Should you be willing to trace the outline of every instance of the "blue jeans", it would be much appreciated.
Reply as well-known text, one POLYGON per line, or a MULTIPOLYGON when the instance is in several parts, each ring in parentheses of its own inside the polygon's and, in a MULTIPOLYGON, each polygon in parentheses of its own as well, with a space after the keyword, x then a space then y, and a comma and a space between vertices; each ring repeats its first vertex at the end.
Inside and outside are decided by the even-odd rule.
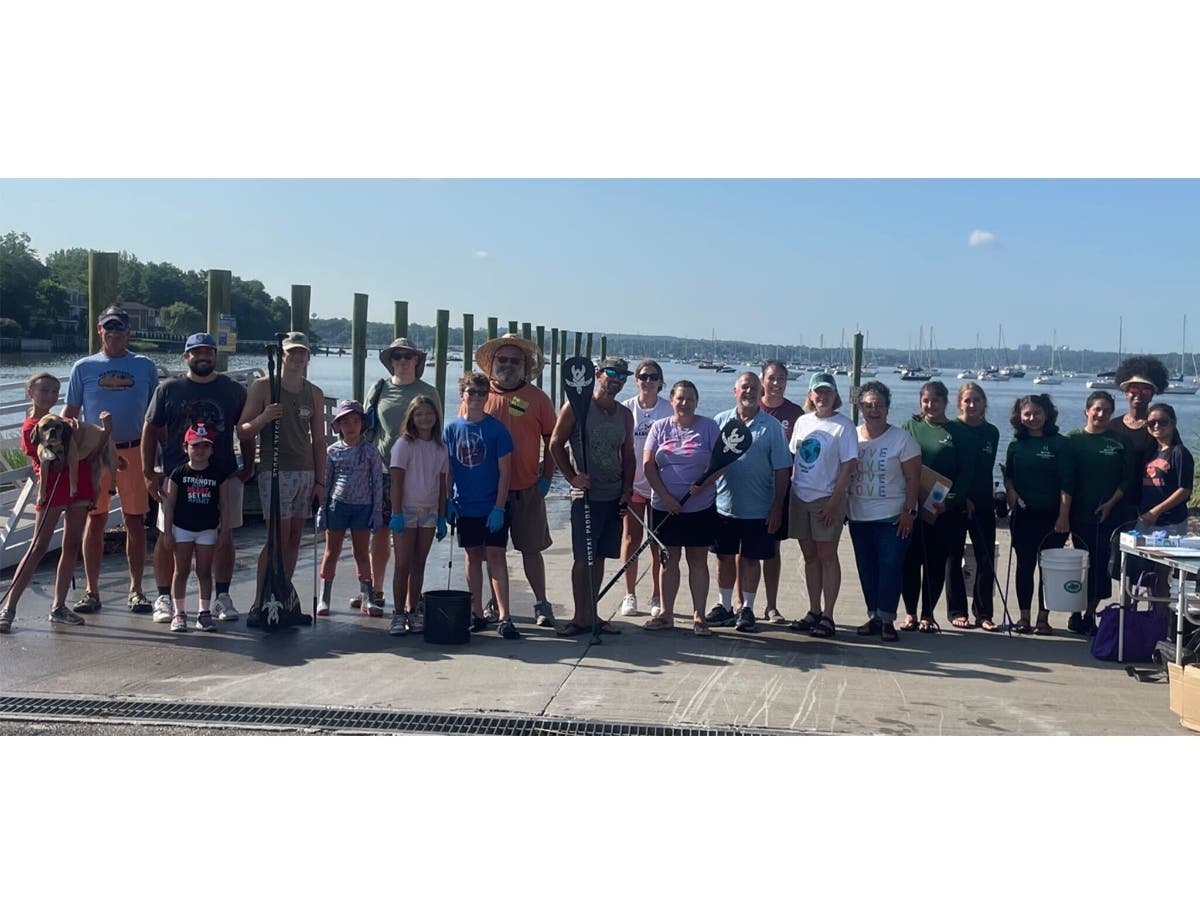
POLYGON ((887 622, 895 621, 901 592, 904 560, 912 536, 901 539, 896 533, 897 525, 894 521, 878 522, 850 522, 849 527, 858 572, 869 615, 887 622))

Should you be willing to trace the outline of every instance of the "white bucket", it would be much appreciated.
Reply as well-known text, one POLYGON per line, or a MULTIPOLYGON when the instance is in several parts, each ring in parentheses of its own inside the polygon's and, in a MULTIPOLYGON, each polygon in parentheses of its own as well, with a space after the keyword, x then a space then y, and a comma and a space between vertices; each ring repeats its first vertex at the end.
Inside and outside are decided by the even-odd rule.
POLYGON ((1041 580, 1044 591, 1044 604, 1048 610, 1062 612, 1085 611, 1087 599, 1087 576, 1089 564, 1088 551, 1070 548, 1042 550, 1040 554, 1041 580))

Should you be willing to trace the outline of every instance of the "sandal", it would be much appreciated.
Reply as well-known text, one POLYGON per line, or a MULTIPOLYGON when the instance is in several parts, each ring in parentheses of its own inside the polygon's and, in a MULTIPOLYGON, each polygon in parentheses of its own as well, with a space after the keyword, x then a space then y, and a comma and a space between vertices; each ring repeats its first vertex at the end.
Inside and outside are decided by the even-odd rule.
POLYGON ((834 637, 836 630, 836 626, 834 622, 830 617, 822 615, 810 628, 810 635, 814 637, 829 638, 834 637))
POLYGON ((939 625, 933 618, 923 618, 918 622, 917 631, 923 633, 934 633, 942 631, 939 625))
POLYGON ((968 630, 976 628, 976 624, 972 623, 966 615, 952 617, 950 624, 954 627, 960 629, 968 630))
POLYGON ((882 620, 876 617, 872 617, 869 621, 856 629, 856 634, 863 636, 868 636, 880 634, 884 624, 882 620))
POLYGON ((659 630, 669 630, 673 628, 673 621, 661 616, 652 617, 642 626, 644 630, 656 631, 659 630))
POLYGON ((898 630, 903 631, 910 632, 918 630, 918 624, 915 618, 908 616, 902 625, 899 626, 898 630))
POLYGON ((880 640, 884 642, 896 642, 899 640, 897 631, 892 622, 882 622, 880 632, 880 640))
POLYGON ((991 618, 982 618, 977 621, 976 625, 986 632, 994 632, 999 630, 999 626, 994 623, 991 618))
POLYGON ((491 623, 490 623, 484 618, 473 615, 471 624, 470 631, 476 633, 483 631, 489 628, 491 623))
POLYGON ((591 626, 581 625, 573 621, 569 621, 556 630, 560 636, 569 637, 574 637, 591 632, 591 626))
POLYGON ((1033 633, 1033 628, 1027 620, 1020 620, 1011 626, 1012 631, 1018 634, 1027 635, 1033 633))
POLYGON ((1042 636, 1052 636, 1054 633, 1053 629, 1048 622, 1038 622, 1033 629, 1034 634, 1042 636))
POLYGON ((813 626, 819 622, 821 617, 818 613, 810 611, 801 619, 795 620, 788 626, 790 630, 801 632, 807 632, 811 630, 813 626))
POLYGON ((713 636, 713 632, 705 622, 693 622, 693 636, 710 638, 713 636))

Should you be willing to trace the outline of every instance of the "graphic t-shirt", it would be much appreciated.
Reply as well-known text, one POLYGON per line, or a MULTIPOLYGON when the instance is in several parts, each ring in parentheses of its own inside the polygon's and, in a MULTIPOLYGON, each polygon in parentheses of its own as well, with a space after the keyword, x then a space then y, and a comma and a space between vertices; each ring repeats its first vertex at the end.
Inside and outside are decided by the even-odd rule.
POLYGON ((216 529, 219 524, 219 488, 227 476, 210 466, 200 471, 191 468, 190 464, 184 464, 171 471, 170 479, 177 485, 173 524, 177 527, 194 532, 216 529))
MULTIPOLYGON (((679 426, 670 418, 659 420, 652 424, 645 443, 644 454, 650 455, 669 494, 677 500, 687 495, 692 484, 704 476, 720 436, 720 429, 712 419, 697 415, 690 427, 679 426)), ((709 485, 686 501, 683 508, 684 513, 703 511, 716 502, 716 483, 709 485)), ((663 498, 653 491, 650 499, 652 507, 661 511, 666 509, 663 498)))
POLYGON ((353 446, 340 439, 328 447, 325 473, 326 495, 324 511, 332 502, 371 507, 371 530, 378 531, 382 523, 382 486, 383 464, 374 445, 363 440, 353 446))
POLYGON ((244 387, 222 373, 209 383, 194 382, 185 377, 174 378, 160 384, 155 391, 144 419, 155 427, 166 429, 166 438, 162 447, 163 471, 171 472, 188 461, 183 443, 186 431, 199 422, 204 422, 214 442, 209 466, 229 475, 237 469, 237 463, 234 448, 236 428, 245 404, 246 392, 244 387))
POLYGON ((797 420, 805 414, 802 406, 784 398, 778 407, 768 407, 765 403, 765 399, 760 398, 760 410, 778 421, 784 430, 786 440, 790 443, 794 426, 797 420))
MULTIPOLYGON (((752 438, 750 448, 736 462, 725 469, 716 481, 718 513, 727 517, 758 520, 767 518, 774 500, 776 471, 791 469, 792 461, 783 428, 777 419, 760 410, 747 426, 752 438)), ((715 420, 718 427, 722 427, 736 415, 736 410, 732 409, 716 415, 715 420)))
POLYGON ((898 517, 905 507, 905 482, 901 463, 921 456, 921 450, 914 438, 904 430, 890 425, 881 435, 872 439, 864 439, 859 434, 858 455, 859 465, 849 487, 848 518, 855 522, 889 521, 898 517))
POLYGON ((792 492, 802 500, 809 502, 831 496, 836 483, 840 466, 847 461, 856 460, 858 456, 858 440, 855 428, 849 418, 838 412, 824 419, 813 412, 801 416, 794 426, 789 448, 795 458, 792 477, 792 492))
MULTIPOLYGON (((36 508, 65 506, 74 501, 94 501, 94 491, 92 481, 90 464, 81 464, 78 468, 76 494, 71 496, 69 471, 65 464, 60 467, 52 467, 45 472, 49 480, 46 484, 47 504, 36 508)), ((23 452, 29 457, 35 477, 42 478, 41 463, 37 453, 37 448, 32 442, 32 435, 40 419, 36 417, 27 417, 22 424, 21 433, 21 444, 23 452)))
POLYGON ((450 471, 450 459, 446 447, 439 441, 414 439, 403 436, 394 442, 390 460, 390 469, 403 469, 405 473, 403 485, 402 506, 408 509, 428 509, 437 507, 442 476, 450 471))
MULTIPOLYGON (((526 383, 516 390, 504 391, 492 384, 483 411, 504 424, 509 431, 513 444, 513 458, 510 463, 510 489, 515 491, 527 489, 535 485, 542 472, 542 454, 546 440, 552 432, 556 419, 556 411, 548 395, 534 384, 526 383)), ((466 408, 464 403, 460 408, 460 416, 465 416, 466 408)))
POLYGON ((633 485, 635 493, 646 498, 650 497, 651 489, 645 478, 644 469, 644 451, 646 439, 651 425, 660 419, 668 418, 673 414, 669 401, 661 397, 657 398, 656 405, 649 409, 641 408, 637 396, 622 402, 630 409, 634 419, 634 448, 636 463, 634 483, 633 485))
POLYGON ((67 394, 67 406, 82 408, 81 420, 93 424, 100 425, 100 412, 111 412, 113 425, 112 439, 116 442, 128 442, 140 438, 143 419, 152 396, 158 385, 157 369, 149 358, 136 353, 128 353, 121 357, 110 357, 102 352, 77 360, 71 372, 67 394))
POLYGON ((495 418, 485 414, 481 420, 472 423, 463 417, 454 420, 445 427, 443 441, 449 453, 455 500, 460 515, 471 517, 487 516, 495 507, 504 508, 508 498, 497 499, 499 480, 499 459, 513 453, 513 440, 507 428, 495 418))
MULTIPOLYGON (((1180 443, 1163 450, 1159 450, 1144 466, 1139 512, 1145 512, 1163 501, 1182 486, 1191 487, 1194 479, 1194 460, 1189 450, 1180 443)), ((1177 505, 1159 516, 1155 525, 1173 525, 1184 521, 1188 518, 1187 502, 1177 505)))

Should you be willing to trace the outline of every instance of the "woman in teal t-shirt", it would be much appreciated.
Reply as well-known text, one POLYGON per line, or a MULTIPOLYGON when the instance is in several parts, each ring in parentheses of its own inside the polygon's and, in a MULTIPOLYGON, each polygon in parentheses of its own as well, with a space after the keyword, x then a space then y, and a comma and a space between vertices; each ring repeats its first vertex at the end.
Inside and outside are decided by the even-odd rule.
POLYGON ((1034 577, 1039 550, 1064 547, 1069 531, 1071 496, 1074 491, 1074 465, 1069 441, 1057 428, 1057 411, 1048 394, 1023 396, 1014 402, 1010 417, 1015 439, 1008 446, 1004 476, 1010 512, 1011 543, 1017 558, 1016 587, 1020 618, 1013 630, 1021 634, 1053 635, 1043 600, 1043 584, 1038 585, 1038 617, 1036 627, 1030 625, 1034 577))

